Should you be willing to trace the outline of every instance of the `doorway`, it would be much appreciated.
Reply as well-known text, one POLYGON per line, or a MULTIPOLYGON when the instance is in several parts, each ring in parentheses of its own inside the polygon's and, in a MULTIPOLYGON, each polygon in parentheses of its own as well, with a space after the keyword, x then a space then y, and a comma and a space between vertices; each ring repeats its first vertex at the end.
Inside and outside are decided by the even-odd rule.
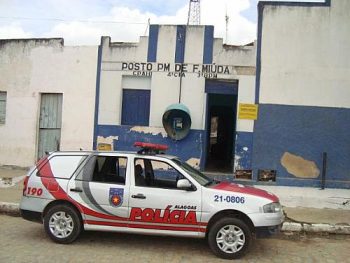
POLYGON ((39 129, 38 152, 38 160, 44 156, 49 152, 56 151, 60 150, 61 125, 62 121, 62 94, 54 94, 42 93, 41 96, 40 114, 39 121, 39 129))
POLYGON ((232 83, 226 83, 230 87, 229 92, 221 91, 219 93, 231 93, 230 94, 207 93, 207 110, 206 129, 207 137, 205 170, 209 172, 229 173, 233 173, 233 163, 236 126, 237 95, 233 94, 232 89, 232 83))

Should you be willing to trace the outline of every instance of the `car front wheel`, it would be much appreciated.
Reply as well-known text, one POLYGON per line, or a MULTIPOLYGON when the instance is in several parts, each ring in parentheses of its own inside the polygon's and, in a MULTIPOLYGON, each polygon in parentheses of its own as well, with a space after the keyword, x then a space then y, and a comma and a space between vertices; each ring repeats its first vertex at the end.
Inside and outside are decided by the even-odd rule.
POLYGON ((82 228, 80 219, 78 214, 75 209, 70 206, 64 205, 58 205, 51 208, 47 213, 44 218, 44 227, 46 232, 50 238, 54 241, 58 243, 67 244, 72 242, 78 237, 80 233, 82 228))
POLYGON ((234 259, 242 257, 250 246, 252 238, 252 235, 250 230, 246 223, 239 219, 230 217, 226 217, 219 220, 213 225, 209 231, 208 238, 208 243, 214 254, 222 258, 227 259, 234 259))

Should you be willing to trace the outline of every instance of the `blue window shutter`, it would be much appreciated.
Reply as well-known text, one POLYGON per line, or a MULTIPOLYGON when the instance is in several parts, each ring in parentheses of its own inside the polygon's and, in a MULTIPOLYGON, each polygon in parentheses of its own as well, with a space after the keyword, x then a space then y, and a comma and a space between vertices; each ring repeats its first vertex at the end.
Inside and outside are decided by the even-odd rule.
POLYGON ((150 101, 150 90, 123 89, 122 113, 122 117, 121 124, 124 125, 132 125, 149 126, 150 101))

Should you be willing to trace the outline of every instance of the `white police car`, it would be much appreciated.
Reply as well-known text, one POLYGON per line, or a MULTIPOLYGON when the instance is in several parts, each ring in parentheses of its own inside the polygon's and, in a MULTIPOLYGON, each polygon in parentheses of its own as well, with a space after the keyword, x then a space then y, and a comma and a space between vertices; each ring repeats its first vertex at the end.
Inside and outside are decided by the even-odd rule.
POLYGON ((245 253, 251 242, 253 235, 261 231, 278 229, 284 218, 278 197, 262 190, 228 182, 214 181, 175 157, 154 153, 154 151, 165 150, 164 146, 144 143, 135 144, 143 148, 139 153, 121 152, 55 152, 42 159, 31 170, 25 180, 22 200, 20 204, 21 214, 24 219, 41 222, 50 238, 59 243, 69 243, 74 241, 83 230, 97 230, 159 235, 168 235, 203 238, 207 237, 210 248, 217 256, 228 259, 240 257, 245 253))

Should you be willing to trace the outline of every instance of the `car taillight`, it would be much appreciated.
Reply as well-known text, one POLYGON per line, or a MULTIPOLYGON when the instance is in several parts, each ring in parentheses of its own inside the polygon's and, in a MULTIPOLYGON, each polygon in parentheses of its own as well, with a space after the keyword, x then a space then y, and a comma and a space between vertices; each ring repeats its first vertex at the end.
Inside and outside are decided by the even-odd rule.
POLYGON ((27 185, 29 178, 29 176, 26 176, 23 183, 23 196, 26 196, 27 185))

